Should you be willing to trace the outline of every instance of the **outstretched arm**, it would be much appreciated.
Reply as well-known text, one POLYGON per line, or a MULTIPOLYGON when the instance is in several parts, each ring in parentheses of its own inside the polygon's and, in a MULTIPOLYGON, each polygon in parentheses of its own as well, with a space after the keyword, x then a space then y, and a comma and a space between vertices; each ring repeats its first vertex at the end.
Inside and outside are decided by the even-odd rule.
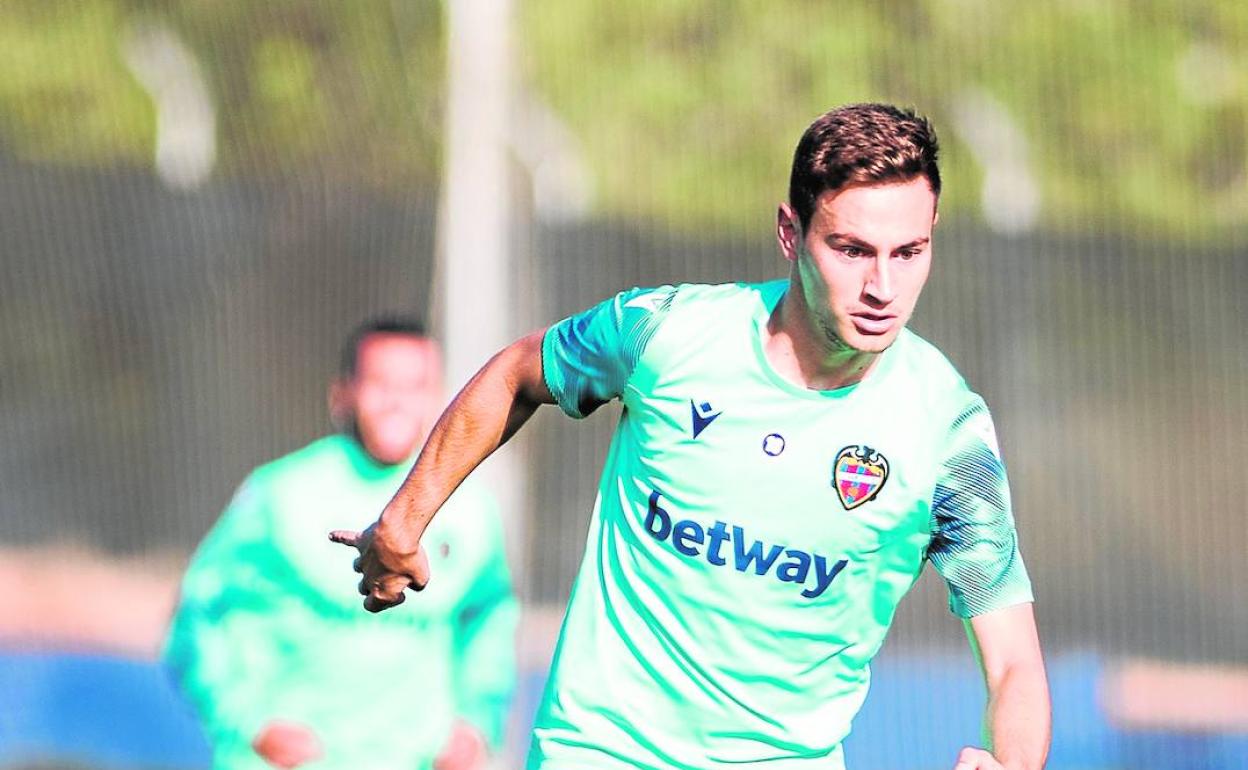
POLYGON ((968 637, 981 667, 989 691, 984 727, 988 751, 964 749, 954 770, 996 770, 1041 770, 1047 756, 1051 734, 1051 710, 1048 686, 1031 603, 1022 603, 974 617, 966 622, 968 637))
POLYGON ((545 329, 520 339, 498 353, 465 385, 435 425, 411 473, 376 522, 364 532, 336 531, 329 536, 335 541, 356 547, 360 553, 355 569, 363 574, 359 589, 366 597, 364 607, 373 613, 403 603, 405 588, 422 589, 429 579, 428 563, 419 542, 432 517, 471 471, 514 434, 530 418, 540 404, 555 403, 542 375, 541 349, 545 329))

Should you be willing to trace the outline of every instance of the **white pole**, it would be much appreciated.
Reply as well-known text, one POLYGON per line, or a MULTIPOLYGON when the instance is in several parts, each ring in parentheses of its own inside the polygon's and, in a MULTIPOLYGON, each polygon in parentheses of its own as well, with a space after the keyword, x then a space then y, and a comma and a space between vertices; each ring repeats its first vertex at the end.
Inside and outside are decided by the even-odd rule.
MULTIPOLYGON (((446 0, 448 63, 448 99, 445 130, 445 158, 438 240, 436 330, 445 347, 447 383, 453 394, 496 352, 518 335, 511 288, 512 265, 509 156, 512 85, 511 0, 446 0)), ((487 485, 502 507, 510 545, 523 544, 523 495, 521 470, 513 447, 498 452, 473 476, 487 485)), ((512 563, 519 565, 517 548, 512 548, 512 563)))

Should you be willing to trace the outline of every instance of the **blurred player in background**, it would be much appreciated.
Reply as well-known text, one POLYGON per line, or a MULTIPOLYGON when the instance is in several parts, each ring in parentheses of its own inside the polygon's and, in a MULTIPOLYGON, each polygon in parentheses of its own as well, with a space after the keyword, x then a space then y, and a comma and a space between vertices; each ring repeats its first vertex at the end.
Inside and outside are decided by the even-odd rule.
POLYGON ((166 647, 166 660, 199 713, 214 748, 214 768, 237 770, 270 766, 357 770, 380 768, 471 770, 485 766, 488 750, 499 745, 514 684, 514 633, 517 613, 502 545, 501 522, 493 499, 466 484, 446 504, 449 513, 424 534, 431 564, 440 579, 414 611, 375 616, 362 613, 337 549, 323 538, 325 529, 347 516, 364 518, 387 502, 405 477, 442 403, 440 352, 413 319, 391 318, 371 321, 358 328, 345 345, 340 375, 330 388, 330 412, 340 432, 253 471, 195 554, 183 582, 181 600, 166 647), (388 735, 384 742, 371 739, 376 730, 388 735))
POLYGON ((879 649, 899 603, 929 559, 948 583, 951 607, 964 621, 987 683, 986 745, 945 760, 960 770, 1042 767, 1050 738, 1049 696, 1033 614, 1031 586, 1019 553, 1005 472, 988 410, 939 351, 905 328, 928 276, 940 186, 936 139, 926 119, 887 105, 853 105, 828 112, 808 128, 795 151, 788 202, 778 207, 777 244, 789 267, 789 278, 764 284, 686 285, 628 291, 505 348, 476 375, 438 422, 411 476, 369 530, 331 535, 359 549, 366 608, 384 610, 429 581, 430 535, 453 511, 434 517, 455 487, 542 404, 553 403, 578 419, 617 397, 625 406, 604 469, 582 569, 574 588, 533 739, 529 768, 841 768, 841 744, 868 691, 869 662, 879 649))

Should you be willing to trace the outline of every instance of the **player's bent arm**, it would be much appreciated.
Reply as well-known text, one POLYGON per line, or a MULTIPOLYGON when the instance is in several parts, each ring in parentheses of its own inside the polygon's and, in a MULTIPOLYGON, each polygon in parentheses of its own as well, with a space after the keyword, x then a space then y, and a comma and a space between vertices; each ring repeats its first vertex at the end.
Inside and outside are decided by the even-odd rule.
POLYGON ((542 374, 542 351, 544 329, 519 339, 495 355, 461 390, 436 423, 412 471, 382 513, 377 522, 362 533, 341 530, 330 533, 331 540, 358 548, 359 555, 354 568, 363 575, 358 588, 365 597, 364 607, 373 613, 403 603, 405 588, 422 589, 429 579, 428 561, 419 542, 432 517, 473 469, 516 432, 542 404, 555 402, 542 374))
POLYGON ((459 392, 434 426, 413 470, 382 513, 378 529, 397 529, 411 542, 418 541, 434 515, 471 471, 511 437, 532 415, 541 404, 553 404, 554 399, 543 379, 541 355, 544 329, 523 337, 496 354, 459 392))
POLYGON ((979 615, 966 621, 968 637, 981 667, 988 690, 988 706, 985 715, 985 734, 992 754, 1006 770, 1041 770, 1048 755, 1051 732, 1051 707, 1046 675, 1034 617, 1033 605, 1028 602, 979 615))

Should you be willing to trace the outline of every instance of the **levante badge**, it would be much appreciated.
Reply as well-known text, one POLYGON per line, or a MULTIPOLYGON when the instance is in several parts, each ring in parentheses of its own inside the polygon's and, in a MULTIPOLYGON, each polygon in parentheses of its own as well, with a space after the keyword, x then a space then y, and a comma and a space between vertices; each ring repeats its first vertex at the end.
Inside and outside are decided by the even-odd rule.
POLYGON ((889 461, 879 452, 866 445, 850 445, 839 451, 834 462, 832 483, 842 504, 847 510, 851 510, 875 498, 886 482, 889 472, 889 461))

